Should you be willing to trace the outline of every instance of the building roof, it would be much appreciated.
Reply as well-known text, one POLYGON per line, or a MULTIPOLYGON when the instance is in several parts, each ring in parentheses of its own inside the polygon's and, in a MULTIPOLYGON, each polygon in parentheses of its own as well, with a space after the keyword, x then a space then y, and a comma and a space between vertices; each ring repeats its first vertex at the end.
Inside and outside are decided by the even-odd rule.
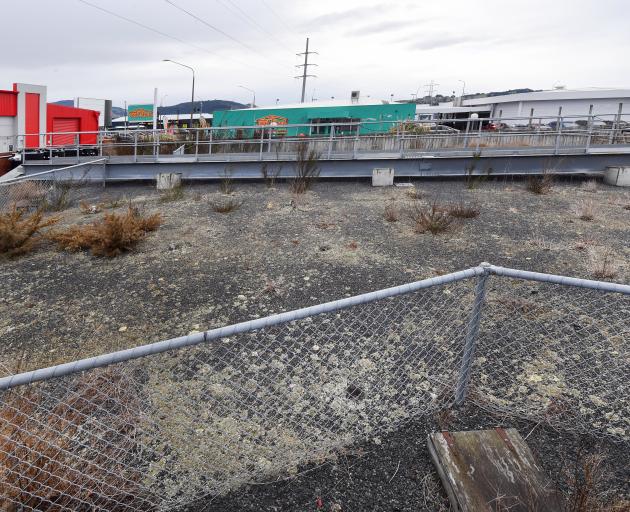
POLYGON ((563 88, 525 93, 511 94, 463 100, 464 106, 483 105, 512 102, 529 101, 543 101, 562 100, 585 99, 626 98, 630 98, 630 89, 608 88, 604 88, 590 87, 592 88, 570 89, 563 88))
MULTIPOLYGON (((179 114, 160 114, 159 117, 160 120, 166 119, 168 121, 178 120, 176 119, 183 120, 190 119, 190 113, 181 113, 179 114)), ((193 120, 198 120, 201 115, 206 119, 213 119, 213 114, 208 113, 204 113, 200 114, 196 112, 193 116, 193 120)), ((113 119, 112 122, 126 122, 126 116, 122 116, 113 119)), ((149 123, 149 121, 146 122, 149 123)))
POLYGON ((431 106, 419 104, 416 107, 416 113, 419 114, 444 113, 444 114, 453 113, 485 112, 489 112, 491 110, 489 105, 471 106, 457 106, 447 105, 431 106))
MULTIPOLYGON (((352 106, 381 105, 391 104, 391 102, 386 100, 379 100, 368 98, 359 98, 359 100, 354 102, 346 99, 334 99, 320 100, 301 103, 281 104, 265 106, 257 106, 253 108, 233 109, 234 110, 265 110, 280 109, 303 108, 341 107, 352 106)), ((397 105, 397 102, 392 103, 397 105)))

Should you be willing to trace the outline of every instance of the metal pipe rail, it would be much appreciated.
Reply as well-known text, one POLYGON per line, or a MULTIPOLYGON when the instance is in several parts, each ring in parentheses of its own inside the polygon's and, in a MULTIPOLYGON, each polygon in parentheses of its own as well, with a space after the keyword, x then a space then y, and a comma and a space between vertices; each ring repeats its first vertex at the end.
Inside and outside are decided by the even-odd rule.
POLYGON ((199 344, 236 334, 254 331, 322 314, 434 287, 477 277, 481 278, 476 289, 477 300, 469 321, 466 345, 468 360, 464 359, 462 374, 457 390, 457 399, 460 403, 464 398, 468 379, 469 363, 473 356, 474 345, 481 313, 487 277, 492 275, 512 278, 630 295, 630 285, 581 279, 549 274, 531 272, 513 269, 483 263, 479 266, 448 274, 321 304, 239 323, 223 327, 157 342, 94 357, 0 378, 0 390, 5 390, 32 383, 81 372, 139 358, 199 344))

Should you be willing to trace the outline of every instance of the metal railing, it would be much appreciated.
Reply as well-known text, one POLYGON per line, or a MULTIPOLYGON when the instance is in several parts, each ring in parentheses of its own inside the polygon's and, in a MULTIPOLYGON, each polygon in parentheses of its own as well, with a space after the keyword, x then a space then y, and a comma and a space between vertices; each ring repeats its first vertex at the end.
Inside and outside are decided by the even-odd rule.
MULTIPOLYGON (((49 145, 43 148, 27 150, 24 157, 32 161, 42 159, 69 162, 100 156, 108 156, 111 162, 148 162, 171 158, 184 158, 191 161, 226 160, 242 160, 255 161, 295 159, 299 145, 307 143, 320 159, 395 158, 411 158, 424 155, 489 153, 494 154, 547 154, 584 153, 596 148, 630 146, 630 126, 625 117, 615 114, 611 120, 599 121, 603 116, 577 116, 522 118, 513 119, 509 126, 499 118, 478 118, 406 121, 366 121, 362 122, 297 124, 272 126, 243 126, 164 130, 115 130, 66 134, 43 134, 43 140, 52 141, 59 135, 72 136, 75 142, 69 145, 49 145), (92 144, 80 143, 86 136, 95 136, 96 142, 92 144)), ((22 134, 13 141, 12 146, 22 147, 26 136, 22 134)))
POLYGON ((330 456, 335 449, 391 431, 407 421, 469 401, 489 410, 550 423, 560 430, 605 435, 625 444, 630 440, 627 380, 630 337, 630 286, 521 271, 486 264, 459 272, 86 359, 0 378, 0 507, 24 510, 46 509, 175 510, 197 500, 207 500, 247 483, 293 473, 300 464, 330 456))

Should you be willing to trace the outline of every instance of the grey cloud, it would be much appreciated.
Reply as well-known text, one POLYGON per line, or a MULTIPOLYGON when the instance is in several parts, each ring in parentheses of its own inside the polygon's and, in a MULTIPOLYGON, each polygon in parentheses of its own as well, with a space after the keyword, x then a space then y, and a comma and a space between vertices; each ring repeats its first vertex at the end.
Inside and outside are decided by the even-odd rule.
POLYGON ((306 29, 321 28, 325 28, 342 24, 346 24, 350 21, 355 21, 368 18, 373 16, 384 9, 386 4, 379 4, 377 5, 356 7, 345 11, 340 11, 329 13, 316 17, 301 25, 301 27, 306 29))
POLYGON ((423 21, 411 20, 400 20, 396 21, 392 20, 393 21, 386 21, 365 25, 349 31, 344 34, 347 36, 368 36, 393 31, 411 26, 417 26, 423 21))
POLYGON ((413 40, 413 38, 408 38, 405 40, 409 42, 408 48, 415 50, 431 50, 448 47, 471 42, 485 42, 486 39, 470 36, 454 36, 456 35, 449 36, 445 36, 425 37, 413 40))

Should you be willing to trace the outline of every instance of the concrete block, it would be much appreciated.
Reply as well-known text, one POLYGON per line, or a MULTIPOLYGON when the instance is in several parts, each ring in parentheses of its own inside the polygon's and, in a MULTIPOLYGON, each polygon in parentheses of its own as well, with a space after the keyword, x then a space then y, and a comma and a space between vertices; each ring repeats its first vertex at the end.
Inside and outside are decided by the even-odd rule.
POLYGON ((176 188, 181 186, 181 181, 182 173, 159 173, 156 178, 157 186, 157 190, 168 190, 176 188))
POLYGON ((375 187, 393 186, 394 182, 394 168, 374 168, 372 175, 372 185, 375 187))
POLYGON ((630 187, 630 167, 618 166, 610 166, 605 169, 604 175, 604 182, 608 184, 617 186, 626 187, 630 187))

